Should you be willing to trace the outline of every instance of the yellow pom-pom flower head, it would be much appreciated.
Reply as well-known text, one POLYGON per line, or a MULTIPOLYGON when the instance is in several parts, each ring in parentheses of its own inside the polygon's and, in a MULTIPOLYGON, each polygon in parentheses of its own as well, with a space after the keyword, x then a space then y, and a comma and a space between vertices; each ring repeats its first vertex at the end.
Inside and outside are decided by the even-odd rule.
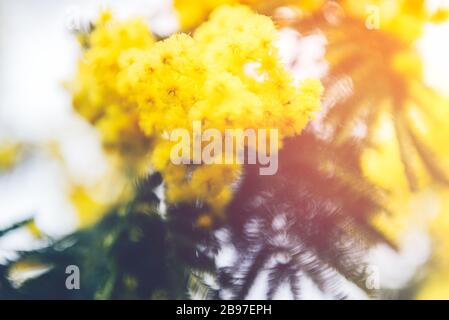
MULTIPOLYGON (((181 128, 192 134, 197 123, 204 130, 212 129, 220 135, 221 145, 225 144, 226 130, 277 129, 279 141, 266 140, 278 148, 284 138, 299 134, 320 104, 321 86, 318 81, 306 81, 300 85, 296 84, 279 58, 275 43, 277 31, 271 19, 265 16, 256 14, 246 6, 223 6, 213 12, 209 20, 200 26, 192 35, 175 34, 165 40, 154 42, 148 30, 141 20, 134 20, 118 23, 107 17, 100 20, 90 37, 90 45, 80 63, 74 98, 75 109, 99 129, 105 146, 111 150, 116 149, 125 156, 134 150, 134 154, 147 154, 153 170, 159 171, 164 177, 167 201, 171 203, 203 201, 215 212, 221 212, 232 198, 232 186, 242 172, 242 163, 228 162, 207 164, 202 161, 196 161, 192 146, 186 147, 191 151, 185 160, 191 164, 176 164, 171 161, 171 153, 177 142, 170 139, 171 132, 181 128)), ((202 140, 200 148, 207 144, 202 140)), ((246 148, 249 142, 244 140, 246 148)))

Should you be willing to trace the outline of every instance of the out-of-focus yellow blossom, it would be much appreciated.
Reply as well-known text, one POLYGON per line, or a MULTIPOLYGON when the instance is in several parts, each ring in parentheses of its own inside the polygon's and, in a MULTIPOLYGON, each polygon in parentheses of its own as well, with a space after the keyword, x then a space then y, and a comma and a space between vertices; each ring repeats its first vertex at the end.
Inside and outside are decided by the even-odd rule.
MULTIPOLYGON (((364 23, 367 22, 379 22, 378 26, 371 26, 392 35, 399 39, 405 43, 411 43, 421 36, 425 23, 438 23, 446 21, 449 16, 447 8, 441 8, 435 11, 431 11, 425 0, 327 0, 311 0, 297 1, 297 5, 306 12, 315 13, 333 8, 339 7, 342 15, 351 19, 357 19, 364 23)), ((290 1, 282 1, 287 4, 290 1)))
POLYGON ((104 214, 109 205, 98 200, 93 198, 92 191, 80 186, 78 187, 74 187, 70 195, 70 199, 76 210, 77 215, 79 222, 79 227, 84 227, 89 226, 93 224, 101 218, 104 214))
MULTIPOLYGON (((423 84, 423 67, 421 58, 413 45, 421 35, 425 24, 436 20, 435 15, 443 17, 443 9, 436 12, 430 12, 424 1, 362 0, 342 0, 338 2, 345 14, 339 26, 317 25, 326 29, 330 45, 327 56, 334 74, 345 73, 352 77, 355 98, 344 112, 355 113, 353 105, 368 106, 376 109, 377 128, 369 128, 370 142, 373 147, 363 151, 361 161, 363 171, 369 180, 388 192, 388 203, 386 203, 391 215, 382 214, 374 217, 374 223, 391 237, 395 238, 409 227, 413 220, 410 216, 410 203, 421 194, 416 190, 428 187, 432 181, 428 165, 442 168, 448 165, 448 153, 445 146, 449 133, 443 119, 448 119, 447 108, 447 101, 435 94, 423 84), (370 30, 366 28, 365 23, 369 16, 378 14, 379 22, 379 30, 370 30), (424 155, 424 145, 426 150, 432 150, 433 155, 424 155), (415 193, 410 191, 410 184, 414 185, 415 193), (341 45, 334 45, 335 41, 341 45)), ((360 109, 359 113, 366 112, 360 109)))
MULTIPOLYGON (((373 182, 387 191, 389 196, 386 205, 391 214, 383 213, 373 216, 373 224, 385 233, 388 238, 395 240, 409 230, 418 226, 425 229, 429 226, 433 245, 432 258, 426 269, 426 275, 417 293, 416 299, 449 299, 449 284, 447 280, 449 276, 449 239, 448 235, 449 225, 449 192, 447 188, 438 187, 426 188, 416 192, 411 192, 406 179, 403 164, 400 159, 399 148, 392 126, 392 120, 386 117, 382 117, 375 142, 375 148, 365 151, 362 158, 362 166, 367 177, 373 182)), ((417 115, 415 109, 412 115, 421 137, 433 138, 425 141, 433 148, 436 157, 431 160, 448 165, 448 152, 446 146, 448 139, 448 130, 433 121, 431 127, 423 118, 435 116, 435 114, 417 115)), ((418 159, 414 159, 415 170, 418 174, 420 186, 430 185, 428 176, 423 168, 418 165, 418 159)), ((449 115, 442 116, 449 111, 446 107, 439 111, 441 125, 449 115)))
POLYGON ((209 14, 216 8, 222 5, 226 5, 245 4, 250 5, 258 2, 262 2, 262 0, 199 0, 195 1, 183 0, 174 0, 174 6, 178 14, 181 26, 184 29, 190 29, 195 27, 207 19, 209 14))
POLYGON ((424 142, 435 161, 435 165, 442 169, 449 167, 449 149, 446 147, 449 140, 449 129, 448 125, 449 113, 449 98, 439 95, 428 88, 418 85, 415 81, 410 84, 413 100, 417 103, 410 107, 407 115, 412 128, 413 132, 420 140, 424 142))
POLYGON ((179 0, 175 0, 174 3, 182 28, 191 28, 196 26, 206 19, 212 10, 224 4, 235 4, 239 3, 243 4, 252 5, 254 9, 259 10, 264 13, 268 10, 274 11, 277 8, 284 6, 296 6, 304 13, 315 13, 319 11, 328 9, 332 6, 326 7, 329 4, 336 8, 335 4, 339 5, 345 15, 365 21, 369 19, 372 14, 378 14, 379 25, 380 29, 395 35, 405 42, 411 42, 417 39, 421 34, 425 23, 431 22, 436 23, 447 21, 449 14, 449 10, 444 8, 431 12, 425 0, 336 0, 338 1, 324 0, 203 0, 197 1, 179 0))
POLYGON ((423 201, 419 200, 427 197, 427 191, 424 187, 428 185, 430 179, 426 173, 417 155, 409 155, 410 165, 418 175, 418 179, 417 183, 423 188, 421 192, 413 192, 410 190, 403 164, 401 160, 400 149, 395 130, 394 121, 385 112, 379 119, 377 128, 374 130, 372 142, 373 146, 362 153, 361 164, 363 172, 366 178, 382 189, 386 191, 388 195, 387 200, 384 204, 388 212, 379 213, 378 215, 373 216, 373 224, 379 228, 386 236, 392 240, 396 240, 416 223, 428 223, 430 220, 429 214, 424 210, 417 212, 416 203, 423 201))
POLYGON ((8 141, 6 142, 0 142, 0 171, 9 169, 13 166, 19 161, 21 152, 21 148, 20 144, 13 143, 8 141))
POLYGON ((424 0, 409 1, 383 0, 341 0, 339 3, 346 15, 339 26, 328 28, 327 34, 330 46, 328 56, 331 67, 340 72, 345 72, 352 77, 356 99, 352 101, 353 105, 377 101, 370 108, 376 108, 378 127, 370 129, 370 142, 374 147, 363 151, 361 161, 363 172, 370 181, 387 191, 388 200, 385 204, 390 214, 382 213, 373 217, 373 223, 391 239, 397 239, 407 231, 416 227, 426 228, 430 225, 434 243, 436 247, 433 260, 429 267, 429 275, 418 294, 418 298, 437 298, 448 297, 449 241, 447 234, 448 208, 436 206, 439 201, 447 202, 448 193, 441 186, 448 183, 447 176, 449 164, 449 152, 447 146, 449 139, 448 121, 449 117, 449 101, 425 86, 423 79, 423 64, 421 58, 414 45, 422 34, 425 24, 442 22, 447 19, 447 9, 430 12, 424 0), (368 30, 364 25, 369 16, 377 14, 379 19, 379 30, 368 30), (344 45, 334 45, 334 42, 347 43, 344 45), (431 222, 433 216, 437 216, 435 222, 431 222))
POLYGON ((440 299, 449 300, 449 286, 448 282, 449 276, 449 232, 449 191, 446 190, 441 192, 442 208, 442 213, 435 219, 431 225, 431 231, 434 236, 433 241, 434 248, 433 253, 433 258, 429 267, 429 275, 427 276, 418 293, 417 299, 430 299, 428 300, 440 299))
MULTIPOLYGON (((446 172, 449 165, 449 152, 447 145, 449 138, 449 130, 448 126, 449 112, 449 99, 437 95, 427 90, 423 90, 415 86, 413 91, 417 101, 426 106, 432 106, 427 108, 423 108, 418 105, 409 111, 410 117, 413 122, 413 128, 418 137, 424 141, 430 150, 432 159, 440 169, 446 172)), ((449 238, 448 234, 449 226, 449 189, 440 187, 438 191, 440 201, 442 204, 439 213, 436 217, 430 224, 430 229, 434 248, 433 253, 433 258, 429 264, 428 275, 419 291, 417 298, 424 299, 449 299, 449 283, 447 280, 449 276, 449 238)))
MULTIPOLYGON (((314 27, 323 28, 329 42, 327 57, 330 64, 332 76, 338 77, 345 74, 351 77, 354 95, 349 98, 350 104, 341 104, 347 108, 341 108, 338 120, 351 120, 355 117, 363 118, 363 114, 370 114, 369 141, 374 147, 363 151, 361 161, 364 173, 375 184, 388 191, 389 199, 388 206, 393 215, 375 217, 377 223, 386 227, 382 229, 401 231, 407 222, 406 208, 414 196, 410 191, 410 185, 415 189, 425 188, 438 173, 437 167, 447 166, 447 155, 444 155, 444 138, 439 139, 436 144, 436 135, 447 137, 447 132, 442 125, 435 132, 435 119, 448 119, 442 114, 430 120, 430 115, 445 105, 441 98, 437 97, 423 84, 422 61, 413 44, 420 37, 426 23, 441 21, 444 16, 444 8, 435 12, 430 11, 424 0, 405 1, 387 0, 341 0, 339 1, 325 1, 311 21, 317 21, 314 27), (336 26, 329 23, 321 16, 329 3, 338 3, 344 15, 336 26), (370 30, 365 23, 371 18, 379 18, 378 30, 370 30), (424 155, 424 149, 434 151, 434 156, 424 155), (376 128, 371 124, 375 122, 379 123, 376 128), (437 161, 438 165, 430 164, 437 161)), ((337 141, 346 141, 340 137, 337 141)), ((305 26, 310 27, 306 21, 305 26)))
MULTIPOLYGON (((386 67, 405 79, 412 77, 422 79, 422 61, 414 45, 423 33, 425 25, 431 23, 440 23, 446 21, 449 16, 447 7, 431 10, 425 0, 350 0, 324 1, 298 1, 298 6, 311 14, 313 18, 309 20, 305 17, 307 27, 322 28, 329 39, 330 48, 327 54, 327 58, 331 66, 346 65, 346 69, 338 70, 346 73, 350 67, 365 60, 367 65, 377 61, 382 61, 382 68, 386 67), (339 8, 338 24, 329 23, 329 15, 333 14, 329 8, 339 8), (358 44, 357 49, 350 44, 358 44)), ((378 72, 381 76, 386 71, 380 68, 378 72)), ((350 72, 355 73, 359 70, 355 69, 350 72)))
POLYGON ((36 220, 32 220, 31 222, 26 225, 27 230, 35 237, 38 238, 42 238, 44 234, 43 233, 37 225, 35 221, 36 220))
POLYGON ((383 30, 395 35, 407 43, 414 41, 421 35, 424 25, 431 19, 432 15, 428 12, 425 0, 341 0, 339 2, 347 14, 364 20, 368 18, 369 14, 378 14, 380 30, 383 30))
POLYGON ((126 95, 121 95, 117 90, 117 78, 123 64, 132 63, 123 58, 131 51, 136 51, 148 49, 153 45, 154 39, 147 25, 143 19, 136 18, 120 22, 113 20, 110 13, 106 11, 101 14, 91 33, 85 37, 85 50, 78 64, 78 70, 75 78, 71 85, 71 89, 73 93, 73 104, 76 111, 83 117, 98 128, 106 149, 118 153, 130 163, 143 159, 142 155, 148 152, 150 142, 141 132, 138 125, 135 102, 126 95))
MULTIPOLYGON (((417 148, 414 153, 409 147, 406 157, 408 161, 408 170, 413 170, 419 191, 411 192, 406 179, 406 170, 401 160, 400 149, 393 126, 393 120, 385 115, 378 121, 383 124, 377 130, 377 134, 373 140, 375 148, 364 151, 362 159, 363 168, 367 177, 377 185, 385 189, 389 194, 387 206, 393 214, 375 216, 374 223, 391 238, 395 239, 404 232, 416 226, 425 228, 429 226, 433 244, 433 256, 427 268, 426 276, 417 294, 417 299, 449 299, 449 284, 447 280, 449 276, 449 239, 448 235, 449 225, 449 193, 447 187, 441 184, 435 186, 435 182, 447 182, 445 175, 449 166, 449 151, 446 144, 449 139, 449 130, 447 124, 449 117, 449 100, 439 95, 419 83, 418 72, 412 71, 407 81, 411 91, 405 115, 411 136, 417 148), (420 197, 422 204, 418 205, 420 197)), ((402 70, 405 77, 408 69, 407 65, 413 66, 416 62, 420 64, 413 56, 409 59, 405 56, 403 60, 398 62, 398 70, 402 70)), ((403 148, 407 148, 411 141, 405 141, 403 148)), ((401 131, 400 125, 396 130, 401 131)))
POLYGON ((213 218, 208 214, 203 214, 199 216, 197 220, 197 224, 199 227, 207 229, 211 227, 213 223, 213 218))
POLYGON ((410 50, 397 51, 399 52, 394 54, 390 62, 394 71, 401 75, 415 79, 421 79, 423 74, 423 70, 422 61, 420 56, 417 52, 410 50))
MULTIPOLYGON (((326 0, 303 0, 305 1, 300 1, 299 4, 300 8, 306 12, 315 12, 321 9, 326 2, 326 0)), ((296 1, 297 3, 299 2, 297 1, 296 1)))
POLYGON ((403 171, 403 165, 400 159, 399 149, 395 134, 393 121, 385 114, 379 120, 378 128, 375 131, 373 142, 374 147, 365 151, 362 155, 361 161, 362 169, 366 177, 378 186, 388 191, 390 200, 387 204, 389 210, 395 213, 394 215, 389 215, 382 213, 373 217, 373 224, 381 230, 391 239, 396 239, 399 233, 406 230, 406 221, 408 216, 405 208, 410 198, 410 193, 408 183, 403 171), (397 213, 404 213, 399 215, 397 213))
POLYGON ((26 258, 12 264, 12 265, 8 271, 8 278, 14 285, 18 287, 26 281, 44 273, 49 270, 51 266, 35 261, 32 259, 26 259, 26 258))
POLYGON ((299 86, 294 84, 292 78, 280 61, 274 44, 277 34, 276 28, 270 18, 253 13, 247 6, 222 6, 211 14, 210 20, 199 27, 192 37, 185 34, 176 34, 166 40, 157 43, 150 49, 143 52, 129 52, 125 60, 134 61, 121 71, 118 82, 120 94, 135 100, 138 106, 141 128, 153 142, 152 164, 156 170, 162 172, 167 189, 167 200, 173 202, 203 200, 215 211, 219 211, 231 200, 231 185, 240 174, 240 165, 178 166, 170 163, 170 152, 174 144, 166 137, 166 133, 182 127, 192 133, 193 121, 201 121, 202 131, 211 128, 219 130, 224 136, 225 129, 278 129, 280 139, 297 134, 303 129, 309 118, 319 105, 321 86, 318 81, 306 81, 299 86))
MULTIPOLYGON (((449 135, 446 122, 449 117, 448 101, 441 97, 436 96, 426 89, 419 86, 414 88, 414 100, 423 104, 409 108, 407 123, 411 126, 410 131, 414 134, 413 138, 421 143, 425 143, 428 153, 424 158, 419 154, 420 150, 407 149, 408 169, 404 167, 401 155, 401 149, 397 139, 396 132, 403 129, 396 127, 393 119, 385 112, 380 118, 372 140, 373 147, 364 151, 361 161, 364 173, 369 180, 388 192, 389 200, 386 205, 393 215, 380 215, 375 217, 376 223, 391 236, 395 237, 410 226, 410 223, 416 223, 416 217, 410 218, 408 206, 414 198, 419 197, 420 193, 411 191, 407 180, 407 170, 413 170, 417 185, 422 190, 432 185, 432 181, 445 178, 441 177, 432 177, 429 173, 429 167, 425 167, 425 161, 430 162, 427 164, 436 175, 449 165, 449 153, 446 147, 449 135)), ((408 147, 409 140, 403 147, 408 147)), ((442 210, 441 215, 448 214, 442 210)))
POLYGON ((207 17, 213 9, 221 5, 228 4, 239 3, 235 0, 201 0, 197 1, 181 0, 174 0, 174 5, 178 15, 181 26, 184 29, 189 29, 195 27, 207 19, 207 17))
POLYGON ((107 213, 109 209, 120 203, 128 203, 134 195, 133 187, 129 182, 129 178, 120 169, 121 164, 116 164, 112 162, 110 167, 100 179, 87 183, 82 184, 78 181, 72 181, 69 195, 69 199, 73 206, 77 215, 79 227, 88 227, 92 225, 107 213))
MULTIPOLYGON (((180 22, 181 29, 186 30, 192 29, 198 26, 207 19, 210 13, 215 9, 223 5, 234 5, 239 4, 251 6, 257 13, 273 15, 276 10, 282 7, 287 6, 299 12, 296 13, 310 13, 315 12, 322 8, 326 0, 307 0, 303 1, 293 0, 200 0, 196 1, 182 0, 174 0, 174 6, 180 22)), ((442 19, 444 15, 440 15, 439 18, 442 19)))
POLYGON ((431 22, 436 24, 443 23, 449 20, 449 8, 442 8, 433 13, 433 14, 431 17, 431 22))

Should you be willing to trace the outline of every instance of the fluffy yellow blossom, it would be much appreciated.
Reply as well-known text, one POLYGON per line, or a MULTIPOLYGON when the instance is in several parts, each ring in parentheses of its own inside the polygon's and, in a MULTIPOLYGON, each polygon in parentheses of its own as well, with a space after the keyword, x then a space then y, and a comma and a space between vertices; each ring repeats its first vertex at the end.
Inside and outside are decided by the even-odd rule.
POLYGON ((321 85, 315 81, 305 81, 300 87, 294 84, 292 78, 280 61, 274 42, 277 36, 276 28, 270 18, 253 13, 247 6, 222 6, 211 14, 210 19, 196 30, 193 35, 178 34, 157 43, 149 51, 132 53, 127 57, 134 62, 120 72, 118 92, 135 100, 138 106, 141 128, 154 143, 152 162, 155 169, 161 171, 166 181, 168 202, 203 200, 216 211, 220 211, 230 200, 232 194, 231 185, 240 174, 240 165, 201 165, 194 167, 180 167, 170 163, 170 152, 174 144, 166 138, 166 133, 182 127, 192 132, 193 121, 199 121, 204 129, 217 129, 222 133, 227 129, 278 129, 280 139, 297 134, 303 129, 312 113, 318 109, 321 90, 321 85))
POLYGON ((213 212, 220 212, 232 198, 232 185, 241 174, 241 164, 187 165, 175 165, 170 160, 170 154, 175 143, 168 138, 170 131, 181 128, 192 132, 194 121, 200 123, 203 129, 214 129, 223 134, 226 129, 278 129, 280 142, 286 137, 300 133, 320 102, 321 86, 319 82, 310 80, 297 85, 280 61, 274 42, 277 36, 277 31, 271 19, 254 13, 246 6, 223 6, 212 13, 209 21, 200 26, 192 36, 185 34, 176 34, 165 40, 154 43, 146 26, 141 20, 132 20, 119 23, 112 20, 108 14, 103 15, 89 37, 88 48, 80 62, 74 93, 74 108, 99 129, 105 148, 120 151, 124 156, 140 151, 147 152, 152 168, 162 173, 166 187, 166 200, 171 203, 203 200, 213 212))
POLYGON ((115 151, 124 157, 131 159, 135 158, 148 151, 149 142, 139 129, 135 109, 135 102, 126 95, 120 95, 117 89, 117 83, 118 75, 122 66, 132 62, 126 59, 130 51, 138 51, 150 48, 154 42, 153 36, 144 20, 137 18, 119 22, 112 19, 110 12, 106 11, 102 13, 91 33, 85 37, 85 50, 78 64, 78 70, 71 87, 73 94, 73 105, 76 111, 83 117, 98 128, 105 146, 108 150, 115 151))

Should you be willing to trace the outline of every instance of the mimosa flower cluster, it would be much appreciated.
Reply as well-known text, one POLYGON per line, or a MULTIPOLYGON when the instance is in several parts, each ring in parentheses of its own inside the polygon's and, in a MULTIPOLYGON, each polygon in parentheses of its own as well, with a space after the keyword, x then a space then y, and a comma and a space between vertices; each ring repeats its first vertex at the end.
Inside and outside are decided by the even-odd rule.
POLYGON ((74 106, 79 113, 97 127, 106 146, 126 157, 133 154, 148 156, 152 169, 161 172, 165 180, 167 202, 178 202, 204 201, 215 212, 220 212, 232 198, 232 185, 241 174, 241 164, 207 165, 176 165, 170 162, 170 152, 174 144, 168 137, 168 132, 182 127, 192 132, 192 123, 199 121, 204 129, 215 129, 223 133, 227 129, 278 129, 280 146, 283 138, 299 134, 320 104, 321 84, 313 80, 296 83, 280 61, 275 43, 277 31, 271 19, 265 16, 256 14, 244 6, 222 6, 212 13, 210 20, 201 25, 192 35, 176 34, 162 41, 155 42, 150 32, 142 20, 136 19, 120 22, 114 21, 108 13, 104 13, 87 40, 87 48, 80 62, 74 89, 74 106))

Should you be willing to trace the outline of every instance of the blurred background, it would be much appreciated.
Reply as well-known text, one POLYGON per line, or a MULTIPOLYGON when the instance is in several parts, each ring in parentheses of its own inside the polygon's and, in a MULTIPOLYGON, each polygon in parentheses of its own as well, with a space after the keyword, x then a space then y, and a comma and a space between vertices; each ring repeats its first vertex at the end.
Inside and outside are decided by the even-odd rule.
MULTIPOLYGON (((173 5, 170 0, 130 0, 126 1, 72 0, 0 0, 0 145, 19 149, 20 158, 11 170, 0 171, 0 229, 29 217, 35 217, 34 226, 16 231, 0 239, 0 261, 14 258, 15 251, 37 247, 42 244, 39 234, 60 237, 70 233, 85 223, 82 210, 79 205, 82 194, 76 192, 77 188, 88 189, 108 184, 111 171, 96 130, 72 110, 71 99, 65 85, 75 72, 80 51, 74 31, 87 27, 102 8, 109 8, 119 19, 138 15, 146 18, 155 34, 165 36, 177 31, 180 27, 173 5)), ((394 289, 401 288, 416 275, 432 256, 432 242, 429 228, 430 220, 438 214, 441 204, 430 192, 423 194, 409 206, 421 209, 425 217, 412 224, 399 238, 400 251, 396 252, 380 244, 370 252, 370 262, 383 287, 394 289)), ((423 35, 417 43, 418 50, 423 60, 425 82, 444 96, 449 94, 449 22, 426 26, 423 35)), ((299 55, 299 63, 292 69, 298 79, 324 76, 329 69, 325 58, 327 38, 319 33, 303 37, 286 27, 281 33, 279 44, 281 55, 287 60, 299 55)), ((310 283, 305 294, 306 298, 326 298, 310 283)), ((100 207, 109 201, 100 195, 96 201, 100 207)), ((449 1, 429 1, 429 6, 447 4, 449 1)), ((258 298, 258 290, 256 286, 249 297, 258 298)), ((354 297, 365 297, 355 289, 354 297)), ((225 252, 221 258, 224 264, 227 258, 225 252)), ((107 185, 109 195, 114 186, 107 185)), ((289 297, 280 293, 279 298, 289 297)))

